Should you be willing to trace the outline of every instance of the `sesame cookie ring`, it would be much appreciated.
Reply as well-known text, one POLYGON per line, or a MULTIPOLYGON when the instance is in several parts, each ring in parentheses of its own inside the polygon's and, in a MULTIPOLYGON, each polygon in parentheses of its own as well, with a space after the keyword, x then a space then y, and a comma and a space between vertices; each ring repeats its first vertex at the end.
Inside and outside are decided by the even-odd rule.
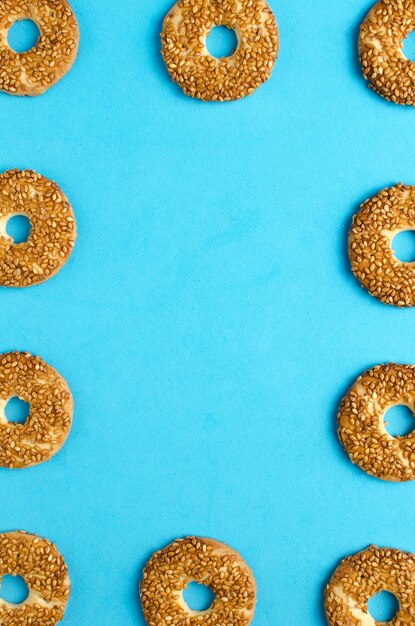
POLYGON ((173 80, 180 85, 187 95, 207 101, 235 100, 251 94, 269 78, 278 55, 279 45, 279 37, 276 19, 266 0, 224 0, 220 3, 215 0, 179 0, 165 17, 162 36, 162 54, 168 70, 173 80), (206 47, 206 39, 212 28, 218 25, 222 25, 234 30, 238 41, 237 49, 230 57, 216 58, 210 55, 206 47))
POLYGON ((368 601, 375 595, 383 591, 387 591, 393 594, 399 602, 399 609, 392 621, 393 626, 407 626, 414 623, 415 617, 415 555, 393 549, 371 546, 365 550, 343 560, 339 565, 325 591, 325 607, 329 626, 380 626, 380 622, 375 621, 368 611, 368 601))
POLYGON ((253 574, 241 556, 234 550, 226 545, 215 540, 195 537, 189 537, 185 539, 179 539, 154 554, 145 568, 140 587, 141 599, 145 618, 149 626, 223 626, 248 626, 253 618, 256 599, 256 584, 253 574), (189 608, 183 598, 182 592, 190 582, 196 582, 208 586, 215 593, 215 598, 210 608, 204 611, 196 611, 189 608))
POLYGON ((349 255, 353 272, 363 286, 374 296, 384 303, 400 307, 410 307, 415 305, 415 262, 401 262, 395 256, 391 246, 393 238, 401 231, 415 229, 415 186, 398 185, 381 191, 375 196, 364 203, 358 213, 354 216, 352 225, 349 235, 349 255))
POLYGON ((71 205, 57 184, 30 170, 10 170, 0 175, 0 285, 10 287, 22 287, 34 285, 45 281, 59 271, 71 255, 76 239, 76 223, 71 205), (16 244, 6 231, 7 222, 12 217, 19 214, 27 216, 31 224, 31 230, 28 240, 23 243, 16 244))
POLYGON ((0 90, 15 95, 37 96, 43 93, 61 79, 71 68, 76 58, 79 44, 79 30, 76 18, 67 0, 1 0, 0 5, 0 90), (20 53, 15 52, 8 44, 8 31, 15 21, 29 19, 36 23, 40 31, 40 36, 36 45, 26 52, 20 53))
POLYGON ((0 579, 7 575, 19 575, 24 579, 29 589, 29 595, 23 603, 15 605, 0 599, 0 625, 5 626, 24 626, 31 625, 53 626, 63 619, 71 588, 70 581, 66 564, 62 556, 52 542, 34 535, 21 532, 0 533, 0 579))
POLYGON ((361 64, 364 76, 369 82, 369 86, 386 99, 399 104, 406 104, 415 105, 415 63, 405 57, 402 48, 404 39, 415 29, 415 0, 380 0, 369 12, 361 27, 359 42, 359 51, 361 64))
POLYGON ((23 468, 47 461, 59 451, 68 437, 72 422, 73 408, 73 398, 66 381, 50 366, 38 357, 19 352, 0 354, 0 466, 11 468, 23 468), (7 420, 4 410, 9 399, 16 396, 30 404, 30 412, 24 424, 12 423, 7 420))
POLYGON ((351 460, 369 474, 388 481, 406 481, 415 479, 415 432, 405 436, 393 437, 385 430, 384 415, 392 406, 405 405, 415 413, 415 365, 384 364, 379 365, 363 373, 353 385, 341 402, 338 414, 338 433, 340 441, 349 455, 351 460))

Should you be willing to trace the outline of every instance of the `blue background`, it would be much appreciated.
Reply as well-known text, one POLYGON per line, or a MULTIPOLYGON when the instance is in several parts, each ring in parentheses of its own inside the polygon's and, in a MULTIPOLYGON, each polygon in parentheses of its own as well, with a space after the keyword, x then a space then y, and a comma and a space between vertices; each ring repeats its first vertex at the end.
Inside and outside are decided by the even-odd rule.
POLYGON ((36 288, 1 291, 1 351, 24 349, 43 357, 67 378, 76 400, 73 429, 67 444, 51 462, 25 471, 0 471, 3 530, 22 528, 54 540, 68 561, 73 589, 64 624, 143 625, 138 590, 141 569, 151 553, 177 537, 192 534, 212 536, 237 548, 254 570, 259 588, 255 626, 324 625, 323 588, 340 558, 373 543, 415 551, 414 515, 415 483, 389 484, 373 479, 351 464, 336 438, 337 403, 358 374, 369 366, 388 361, 415 362, 414 311, 386 307, 368 296, 351 274, 347 257, 347 230, 360 203, 383 187, 399 181, 415 184, 415 110, 390 104, 366 88, 357 59, 358 26, 373 3, 363 0, 329 6, 323 1, 271 2, 280 26, 281 50, 272 78, 249 99, 227 104, 205 104, 185 97, 166 72, 159 51, 159 31, 172 0, 142 1, 72 0, 81 28, 81 50, 73 70, 43 97, 26 99, 0 94, 1 169, 32 168, 59 183, 74 205, 80 237, 69 263, 55 278, 36 288))

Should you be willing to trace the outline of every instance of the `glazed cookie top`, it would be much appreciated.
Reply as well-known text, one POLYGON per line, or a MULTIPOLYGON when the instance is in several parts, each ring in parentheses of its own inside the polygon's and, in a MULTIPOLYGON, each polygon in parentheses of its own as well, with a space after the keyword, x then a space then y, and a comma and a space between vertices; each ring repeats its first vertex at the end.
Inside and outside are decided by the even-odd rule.
POLYGON ((3 0, 0 4, 0 89, 14 95, 37 95, 41 94, 58 81, 72 66, 77 55, 79 43, 79 30, 76 18, 69 3, 65 0, 3 0), (8 30, 16 20, 29 19, 36 23, 40 31, 40 36, 36 45, 26 52, 20 53, 15 52, 8 44, 8 30))
POLYGON ((76 239, 76 224, 72 207, 63 192, 56 183, 31 170, 16 170, 7 171, 0 175, 0 284, 4 286, 20 287, 29 286, 43 282, 58 272, 71 255, 76 239), (24 243, 15 244, 6 231, 7 222, 13 215, 25 215, 30 219, 31 229, 28 240, 24 243))
POLYGON ((179 0, 165 17, 162 38, 162 53, 168 70, 174 81, 179 84, 187 95, 207 101, 235 100, 251 94, 257 88, 269 78, 278 55, 279 43, 278 29, 275 17, 265 0, 179 0), (206 39, 213 26, 222 25, 234 30, 238 41, 237 49, 231 56, 218 59, 210 55, 206 47, 206 39))
POLYGON ((325 604, 329 626, 379 626, 380 623, 375 621, 368 611, 367 604, 370 598, 384 590, 393 593, 399 601, 399 610, 393 620, 393 626, 408 626, 415 623, 415 558, 413 554, 393 549, 371 546, 365 550, 343 560, 336 570, 326 590, 325 597, 325 604))
POLYGON ((0 533, 0 578, 9 574, 22 576, 29 589, 29 597, 21 604, 13 605, 0 598, 0 625, 5 626, 26 626, 30 625, 52 626, 62 620, 70 593, 70 582, 67 567, 62 556, 51 542, 36 536, 22 532, 0 533))
POLYGON ((145 568, 140 590, 144 614, 149 626, 186 626, 197 625, 212 626, 216 624, 223 626, 247 626, 253 618, 256 598, 256 585, 252 572, 239 554, 231 548, 215 540, 195 537, 189 537, 185 539, 179 539, 160 551, 155 553, 145 568), (206 585, 214 592, 215 598, 210 608, 205 611, 191 611, 183 599, 182 593, 188 584, 193 581, 206 585))

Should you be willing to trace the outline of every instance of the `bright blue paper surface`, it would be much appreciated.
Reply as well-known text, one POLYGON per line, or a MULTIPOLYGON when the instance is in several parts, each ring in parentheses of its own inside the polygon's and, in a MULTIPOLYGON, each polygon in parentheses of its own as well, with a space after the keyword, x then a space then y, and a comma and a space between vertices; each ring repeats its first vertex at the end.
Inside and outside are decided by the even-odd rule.
POLYGON ((1 291, 1 351, 25 349, 44 358, 68 380, 76 402, 72 433, 62 451, 49 463, 22 471, 0 471, 3 530, 22 529, 53 539, 68 561, 73 588, 64 624, 143 625, 138 590, 141 569, 151 553, 177 537, 192 534, 212 536, 237 548, 255 571, 259 590, 255 626, 324 626, 323 588, 340 559, 373 543, 415 551, 414 515, 415 483, 387 484, 370 477, 352 465, 336 438, 336 413, 339 401, 357 375, 370 365, 391 361, 415 363, 415 311, 386 307, 369 296, 352 276, 347 257, 347 230, 360 203, 383 187, 399 181, 415 185, 415 110, 388 103, 366 87, 357 59, 358 27, 372 3, 366 0, 271 3, 280 25, 281 51, 272 78, 249 99, 228 104, 207 104, 187 98, 168 76, 159 51, 159 31, 171 1, 132 2, 72 0, 81 28, 80 54, 71 72, 43 97, 23 99, 0 94, 1 169, 32 168, 58 182, 74 206, 80 235, 72 258, 58 275, 40 287, 1 291))

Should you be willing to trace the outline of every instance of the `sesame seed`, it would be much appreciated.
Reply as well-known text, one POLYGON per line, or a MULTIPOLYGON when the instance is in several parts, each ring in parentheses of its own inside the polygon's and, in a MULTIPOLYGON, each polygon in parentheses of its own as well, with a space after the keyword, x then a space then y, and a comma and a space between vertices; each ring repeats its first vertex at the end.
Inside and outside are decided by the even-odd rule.
POLYGON ((405 57, 402 48, 404 39, 415 29, 415 14, 412 0, 380 0, 369 12, 361 27, 359 42, 359 51, 362 70, 365 77, 369 82, 369 86, 386 99, 400 104, 415 105, 415 63, 405 57))
POLYGON ((10 397, 17 396, 30 404, 30 413, 24 424, 10 423, 3 415, 0 419, 0 466, 11 468, 20 468, 32 466, 47 461, 58 452, 68 437, 72 423, 73 407, 73 398, 66 381, 50 366, 38 357, 23 352, 13 352, 0 355, 0 404, 4 407, 10 397))
POLYGON ((354 216, 352 225, 349 235, 349 255, 353 272, 360 282, 372 295, 386 304, 402 307, 410 307, 415 305, 415 264, 411 263, 400 262, 395 256, 391 246, 392 241, 396 234, 404 230, 415 228, 415 186, 405 186, 400 183, 393 187, 384 189, 363 204, 359 212, 354 216))
POLYGON ((215 540, 196 537, 188 537, 184 539, 179 539, 153 555, 144 570, 140 588, 141 601, 148 626, 248 626, 253 619, 256 599, 256 583, 250 568, 235 550, 215 540), (205 611, 196 611, 189 609, 182 597, 182 592, 190 582, 197 582, 207 586, 215 593, 215 598, 210 608, 205 611))
POLYGON ((53 626, 63 619, 71 588, 67 567, 63 558, 54 545, 46 539, 22 532, 0 533, 0 578, 7 575, 19 575, 24 579, 29 589, 29 596, 25 602, 14 606, 0 599, 0 623, 6 626, 23 626, 39 624, 43 626, 53 626))
POLYGON ((71 68, 76 58, 79 44, 79 30, 76 18, 67 0, 3 0, 0 4, 0 90, 16 95, 22 95, 33 96, 41 94, 61 79, 71 68), (8 44, 7 33, 15 20, 29 19, 35 22, 39 28, 40 34, 38 42, 31 50, 21 53, 15 52, 8 44))
POLYGON ((24 287, 43 282, 51 277, 61 269, 71 255, 76 239, 76 223, 71 205, 58 185, 33 171, 15 169, 0 174, 0 191, 2 199, 0 206, 0 285, 8 287, 24 287), (27 215, 31 224, 30 236, 26 242, 17 244, 6 234, 6 224, 10 217, 18 214, 27 215))
POLYGON ((351 460, 369 474, 388 481, 406 481, 415 479, 415 433, 400 437, 393 437, 385 430, 384 415, 391 407, 400 404, 406 405, 415 411, 415 365, 385 364, 379 365, 363 373, 357 380, 342 400, 338 414, 338 433, 340 441, 349 455, 351 460))
POLYGON ((395 595, 399 602, 399 610, 393 620, 393 624, 400 625, 413 624, 415 612, 415 555, 393 549, 371 546, 365 550, 343 560, 339 565, 325 591, 325 606, 329 626, 357 626, 372 623, 368 610, 368 600, 382 591, 387 591, 395 595))
POLYGON ((279 45, 278 29, 275 17, 266 0, 224 0, 220 3, 203 0, 179 0, 165 17, 161 38, 162 42, 162 54, 168 71, 175 82, 179 84, 187 95, 206 101, 218 101, 235 100, 251 94, 269 78, 278 55, 279 45), (239 44, 233 55, 218 59, 210 55, 206 47, 206 39, 212 28, 219 25, 235 30, 239 44))

